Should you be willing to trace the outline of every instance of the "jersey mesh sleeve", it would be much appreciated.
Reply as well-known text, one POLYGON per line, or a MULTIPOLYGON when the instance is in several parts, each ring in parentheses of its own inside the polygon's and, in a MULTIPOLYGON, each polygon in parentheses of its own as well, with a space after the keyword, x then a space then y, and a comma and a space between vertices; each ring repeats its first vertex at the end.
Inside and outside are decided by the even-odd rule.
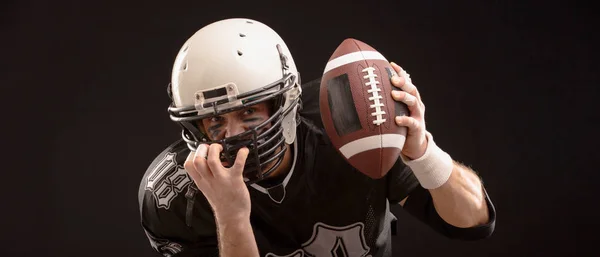
POLYGON ((165 257, 182 257, 193 256, 197 257, 210 256, 218 257, 218 244, 216 232, 216 227, 211 220, 213 216, 208 213, 202 216, 196 213, 194 219, 193 228, 186 223, 185 211, 176 213, 171 211, 156 208, 152 198, 149 194, 145 194, 140 203, 141 207, 141 224, 152 248, 165 257))
POLYGON ((441 218, 437 212, 433 203, 433 200, 429 191, 419 186, 416 190, 413 191, 404 205, 404 209, 411 215, 427 225, 435 231, 449 238, 463 240, 473 241, 487 238, 492 234, 495 229, 496 211, 494 206, 485 188, 482 188, 488 208, 488 215, 489 219, 487 223, 467 228, 456 227, 448 223, 441 218))
POLYGON ((399 158, 387 175, 388 188, 387 195, 390 204, 398 204, 410 194, 414 190, 420 185, 417 179, 414 175, 411 169, 403 163, 400 158, 399 158))
POLYGON ((410 168, 402 163, 397 163, 388 174, 388 198, 391 204, 396 204, 408 197, 403 207, 409 214, 425 224, 437 232, 449 238, 465 240, 477 240, 489 237, 493 232, 495 228, 496 210, 486 190, 482 187, 489 212, 489 221, 485 224, 483 224, 469 228, 459 228, 445 222, 439 215, 434 207, 433 200, 429 191, 421 186, 410 168))

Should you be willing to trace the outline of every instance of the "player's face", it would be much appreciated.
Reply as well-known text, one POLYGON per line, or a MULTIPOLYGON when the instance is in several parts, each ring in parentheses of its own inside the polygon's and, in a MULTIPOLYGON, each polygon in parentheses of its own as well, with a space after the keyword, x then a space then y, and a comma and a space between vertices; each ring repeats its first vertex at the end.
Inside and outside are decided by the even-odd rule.
MULTIPOLYGON (((250 106, 247 108, 217 116, 201 120, 200 125, 209 137, 209 139, 214 141, 240 134, 260 124, 269 118, 270 111, 268 103, 261 103, 250 106)), ((259 134, 266 130, 270 127, 270 123, 259 131, 259 134)))
MULTIPOLYGON (((259 103, 250 107, 218 116, 204 119, 200 121, 198 125, 207 135, 211 141, 215 141, 240 134, 260 124, 269 118, 271 112, 269 103, 259 103)), ((282 167, 273 172, 270 176, 276 176, 285 170, 286 165, 290 163, 289 151, 287 151, 284 158, 284 163, 282 167)), ((269 170, 276 162, 275 160, 264 165, 263 172, 269 170)), ((272 124, 266 124, 258 133, 262 133, 270 128, 272 124)))

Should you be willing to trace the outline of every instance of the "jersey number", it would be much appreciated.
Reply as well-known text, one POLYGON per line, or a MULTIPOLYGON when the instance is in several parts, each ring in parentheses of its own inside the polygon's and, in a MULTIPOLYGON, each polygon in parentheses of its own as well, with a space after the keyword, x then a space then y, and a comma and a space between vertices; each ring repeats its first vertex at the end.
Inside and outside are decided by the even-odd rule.
POLYGON ((154 170, 147 176, 146 189, 152 191, 154 197, 159 208, 169 209, 171 201, 191 182, 191 180, 183 167, 179 166, 175 161, 176 153, 167 153, 163 159, 156 165, 154 170))

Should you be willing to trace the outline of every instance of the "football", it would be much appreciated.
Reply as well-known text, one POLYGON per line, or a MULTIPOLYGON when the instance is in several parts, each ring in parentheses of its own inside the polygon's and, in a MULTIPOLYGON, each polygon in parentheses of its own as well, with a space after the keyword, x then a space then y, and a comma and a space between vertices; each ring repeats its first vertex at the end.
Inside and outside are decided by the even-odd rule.
POLYGON ((394 100, 391 95, 392 89, 401 90, 392 86, 391 77, 397 74, 386 58, 379 52, 365 43, 349 37, 343 41, 332 54, 325 67, 320 85, 319 100, 322 121, 327 134, 333 145, 353 167, 362 173, 374 179, 383 178, 398 159, 405 142, 407 128, 399 126, 395 123, 395 116, 410 115, 407 106, 403 103, 394 100))

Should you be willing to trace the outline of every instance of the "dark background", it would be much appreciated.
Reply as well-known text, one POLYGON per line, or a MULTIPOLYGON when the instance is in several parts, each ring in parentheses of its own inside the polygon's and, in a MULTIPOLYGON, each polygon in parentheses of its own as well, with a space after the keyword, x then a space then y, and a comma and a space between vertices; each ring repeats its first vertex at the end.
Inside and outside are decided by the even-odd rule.
POLYGON ((296 1, 261 3, 254 1, 135 1, 72 1, 2 1, 1 14, 2 74, 3 148, 8 155, 3 158, 1 206, 2 256, 154 256, 139 224, 137 198, 139 180, 154 156, 179 136, 178 127, 168 119, 166 87, 176 53, 187 38, 204 25, 223 18, 246 17, 264 22, 280 33, 290 47, 305 82, 318 77, 330 55, 344 38, 353 37, 368 43, 409 71, 427 106, 426 120, 439 145, 456 159, 469 165, 481 174, 498 212, 496 233, 488 240, 476 242, 451 241, 436 234, 397 209, 399 235, 394 238, 395 256, 597 256, 598 202, 598 116, 598 29, 593 27, 595 11, 584 1, 363 1, 296 1))

